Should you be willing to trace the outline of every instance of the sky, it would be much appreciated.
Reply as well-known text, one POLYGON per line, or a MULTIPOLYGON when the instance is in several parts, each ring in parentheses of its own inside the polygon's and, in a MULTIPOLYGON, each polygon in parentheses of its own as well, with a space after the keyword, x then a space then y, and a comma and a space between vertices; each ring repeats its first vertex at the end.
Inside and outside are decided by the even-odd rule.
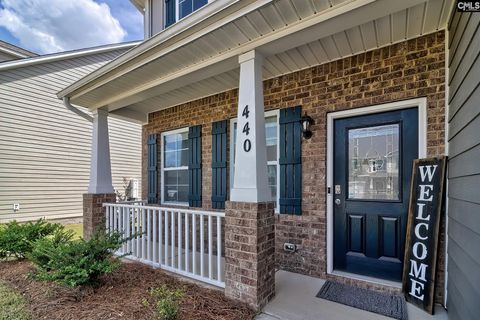
POLYGON ((143 18, 141 14, 132 4, 129 0, 0 0, 0 39, 39 54, 47 54, 108 44, 139 40, 143 40, 143 18))

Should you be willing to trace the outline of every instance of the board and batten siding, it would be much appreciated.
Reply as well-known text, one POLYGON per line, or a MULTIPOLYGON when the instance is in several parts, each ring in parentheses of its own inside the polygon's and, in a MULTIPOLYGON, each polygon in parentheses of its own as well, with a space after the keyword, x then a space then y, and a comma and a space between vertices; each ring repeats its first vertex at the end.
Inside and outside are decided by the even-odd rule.
MULTIPOLYGON (((56 96, 57 92, 115 58, 126 50, 122 49, 12 69, 0 72, 0 223, 14 219, 21 221, 37 219, 43 217, 50 219, 60 219, 81 217, 83 213, 82 202, 82 194, 87 192, 90 166, 92 123, 66 109, 62 102, 56 96), (13 211, 13 203, 20 203, 20 209, 17 213, 13 211)), ((123 177, 141 181, 141 125, 109 117, 110 142, 113 182, 115 189, 123 191, 123 177)))
POLYGON ((480 316, 480 186, 480 28, 480 14, 474 13, 462 13, 454 12, 449 25, 449 77, 448 81, 449 89, 448 135, 449 149, 448 222, 448 297, 447 304, 450 319, 474 320, 480 316))

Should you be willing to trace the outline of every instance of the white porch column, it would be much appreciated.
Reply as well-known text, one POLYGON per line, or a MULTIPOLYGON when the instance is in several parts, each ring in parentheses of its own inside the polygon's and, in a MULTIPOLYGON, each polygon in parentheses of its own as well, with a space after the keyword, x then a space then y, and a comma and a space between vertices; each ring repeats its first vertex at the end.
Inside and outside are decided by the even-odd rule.
POLYGON ((106 110, 98 109, 93 112, 93 119, 92 148, 91 157, 90 180, 88 189, 88 193, 93 194, 107 194, 114 193, 112 182, 109 142, 108 121, 108 111, 106 110))
POLYGON ((240 70, 238 113, 236 144, 235 168, 233 189, 231 191, 230 200, 236 202, 244 202, 255 203, 272 201, 271 193, 268 187, 267 178, 267 165, 264 110, 263 85, 262 80, 262 58, 260 54, 253 50, 239 56, 240 70))

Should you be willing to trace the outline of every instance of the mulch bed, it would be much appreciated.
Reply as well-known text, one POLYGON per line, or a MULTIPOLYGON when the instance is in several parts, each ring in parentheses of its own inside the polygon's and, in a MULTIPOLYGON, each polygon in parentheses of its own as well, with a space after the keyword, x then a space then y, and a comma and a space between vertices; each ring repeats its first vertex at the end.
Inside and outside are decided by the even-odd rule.
POLYGON ((150 288, 165 284, 170 288, 184 288, 186 294, 180 310, 179 319, 229 319, 242 320, 253 319, 255 313, 245 305, 226 298, 222 290, 209 289, 187 281, 182 281, 175 277, 162 271, 137 263, 124 263, 120 269, 109 275, 105 276, 97 287, 68 288, 52 283, 35 281, 27 275, 34 269, 28 261, 14 261, 10 262, 0 262, 0 279, 24 295, 31 312, 33 319, 64 320, 73 320, 86 319, 90 320, 127 319, 141 320, 146 319, 156 319, 153 307, 154 302, 148 292, 150 288), (149 300, 150 306, 143 305, 144 298, 149 300))

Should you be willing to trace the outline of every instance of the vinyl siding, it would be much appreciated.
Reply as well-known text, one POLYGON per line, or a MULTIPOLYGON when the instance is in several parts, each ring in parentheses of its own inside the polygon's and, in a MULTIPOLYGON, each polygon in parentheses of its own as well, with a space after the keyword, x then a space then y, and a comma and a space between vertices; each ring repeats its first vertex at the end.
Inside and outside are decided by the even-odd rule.
MULTIPOLYGON (((82 194, 88 191, 92 124, 67 109, 55 94, 68 85, 98 68, 126 50, 117 50, 108 52, 8 70, 0 72, 0 222, 13 219, 22 220, 30 220, 45 217, 52 219, 81 217, 83 213, 82 204, 82 194), (20 203, 20 209, 17 213, 13 212, 13 203, 20 203)), ((141 125, 109 117, 110 143, 113 181, 115 189, 123 190, 123 177, 141 180, 141 125)))
POLYGON ((450 319, 460 319, 464 320, 477 319, 480 312, 480 264, 480 185, 480 35, 480 15, 476 14, 454 12, 449 25, 449 112, 448 116, 449 136, 449 182, 448 191, 449 195, 448 210, 449 221, 448 242, 448 300, 447 304, 450 319))

